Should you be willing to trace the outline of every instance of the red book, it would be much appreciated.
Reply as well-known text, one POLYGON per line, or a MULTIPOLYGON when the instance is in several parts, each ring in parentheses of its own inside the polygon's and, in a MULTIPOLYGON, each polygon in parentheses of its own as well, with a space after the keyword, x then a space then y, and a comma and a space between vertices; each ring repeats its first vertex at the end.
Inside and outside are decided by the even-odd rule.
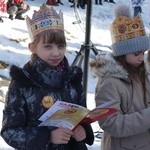
POLYGON ((95 108, 94 110, 90 111, 86 117, 80 122, 85 123, 91 123, 99 120, 109 116, 110 115, 115 113, 116 111, 117 113, 117 110, 113 108, 95 108))

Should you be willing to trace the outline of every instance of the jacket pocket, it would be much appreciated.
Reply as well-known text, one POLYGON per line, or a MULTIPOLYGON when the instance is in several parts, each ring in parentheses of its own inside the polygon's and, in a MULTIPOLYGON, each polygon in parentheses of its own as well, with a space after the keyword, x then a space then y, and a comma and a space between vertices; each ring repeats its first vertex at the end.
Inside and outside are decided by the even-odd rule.
POLYGON ((143 132, 145 133, 140 133, 140 134, 124 138, 123 137, 120 141, 120 145, 122 149, 123 148, 129 150, 138 150, 138 149, 142 150, 140 149, 144 150, 148 148, 149 146, 150 137, 148 132, 143 132))

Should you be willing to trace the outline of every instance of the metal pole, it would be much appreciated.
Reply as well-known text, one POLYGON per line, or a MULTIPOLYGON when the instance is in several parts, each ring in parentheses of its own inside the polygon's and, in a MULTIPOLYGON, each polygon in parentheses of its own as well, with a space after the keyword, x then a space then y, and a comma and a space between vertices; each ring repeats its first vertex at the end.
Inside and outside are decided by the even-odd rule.
POLYGON ((90 46, 90 42, 91 26, 91 17, 92 7, 92 3, 91 1, 93 0, 87 0, 87 4, 86 19, 86 29, 85 38, 85 42, 84 57, 84 61, 83 76, 84 74, 83 79, 83 83, 84 93, 86 97, 86 101, 87 99, 87 87, 88 83, 87 85, 88 77, 88 68, 89 60, 90 46))

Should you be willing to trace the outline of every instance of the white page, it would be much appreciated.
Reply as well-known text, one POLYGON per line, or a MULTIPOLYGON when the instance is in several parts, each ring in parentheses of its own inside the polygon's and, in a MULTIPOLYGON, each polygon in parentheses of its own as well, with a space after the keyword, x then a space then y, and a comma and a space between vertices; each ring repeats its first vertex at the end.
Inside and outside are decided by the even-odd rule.
POLYGON ((38 119, 41 121, 45 121, 46 120, 56 112, 56 111, 69 108, 76 108, 81 107, 85 108, 85 107, 75 104, 67 102, 61 101, 56 101, 43 115, 38 119))

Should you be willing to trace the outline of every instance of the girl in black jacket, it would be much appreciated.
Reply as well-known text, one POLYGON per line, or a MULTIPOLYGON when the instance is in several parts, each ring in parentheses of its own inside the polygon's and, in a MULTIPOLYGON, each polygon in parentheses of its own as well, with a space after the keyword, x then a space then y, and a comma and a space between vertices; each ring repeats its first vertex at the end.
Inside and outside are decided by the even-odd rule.
POLYGON ((43 5, 38 12, 35 12, 32 18, 26 17, 27 24, 32 42, 28 45, 32 53, 31 60, 21 68, 14 66, 11 67, 10 74, 12 78, 6 99, 6 104, 3 113, 3 121, 2 126, 1 135, 8 144, 14 148, 20 150, 87 150, 86 144, 92 145, 94 138, 92 129, 89 124, 80 124, 73 130, 68 129, 64 128, 59 128, 51 126, 45 127, 38 126, 40 123, 39 119, 41 115, 45 112, 51 107, 54 102, 59 100, 73 103, 81 105, 86 107, 86 104, 83 92, 81 83, 82 79, 82 72, 80 68, 76 67, 69 67, 67 59, 65 56, 66 46, 66 42, 64 32, 62 14, 58 14, 53 8, 49 8, 43 5))

